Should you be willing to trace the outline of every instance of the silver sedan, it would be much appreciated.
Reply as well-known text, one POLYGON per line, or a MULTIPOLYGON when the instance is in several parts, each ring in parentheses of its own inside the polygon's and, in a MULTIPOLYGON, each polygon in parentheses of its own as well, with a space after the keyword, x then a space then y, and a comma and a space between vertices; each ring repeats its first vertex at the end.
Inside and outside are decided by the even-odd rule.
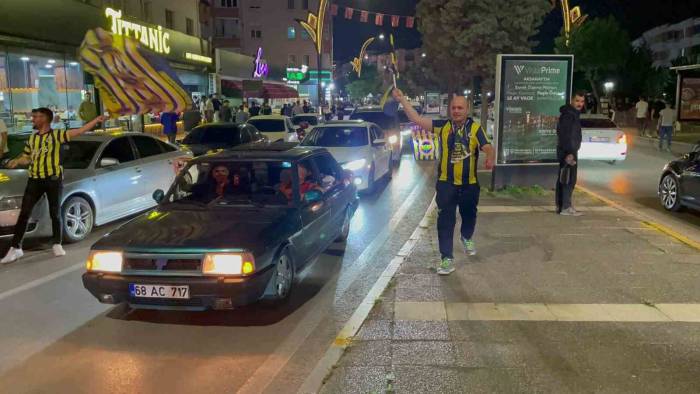
MULTIPOLYGON (((158 189, 167 190, 172 183, 177 172, 192 155, 179 149, 175 146, 141 133, 89 133, 74 139, 62 147, 62 158, 64 169, 64 182, 61 200, 61 212, 65 242, 76 242, 86 238, 93 228, 149 209, 156 205, 151 193, 158 189)), ((0 238, 9 238, 13 235, 28 175, 25 169, 0 169, 0 238)), ((45 197, 35 206, 29 223, 27 237, 47 236, 51 234, 51 223, 48 213, 48 204, 45 197)))

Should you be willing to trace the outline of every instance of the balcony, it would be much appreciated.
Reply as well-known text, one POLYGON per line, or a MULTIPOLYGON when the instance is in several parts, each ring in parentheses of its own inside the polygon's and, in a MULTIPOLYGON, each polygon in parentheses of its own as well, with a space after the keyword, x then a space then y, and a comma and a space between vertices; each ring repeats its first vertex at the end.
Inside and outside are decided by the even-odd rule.
POLYGON ((211 13, 213 17, 232 18, 238 18, 239 16, 239 8, 234 7, 230 8, 224 7, 212 7, 211 9, 211 13))
POLYGON ((215 48, 241 48, 241 39, 238 37, 213 37, 213 44, 215 48))

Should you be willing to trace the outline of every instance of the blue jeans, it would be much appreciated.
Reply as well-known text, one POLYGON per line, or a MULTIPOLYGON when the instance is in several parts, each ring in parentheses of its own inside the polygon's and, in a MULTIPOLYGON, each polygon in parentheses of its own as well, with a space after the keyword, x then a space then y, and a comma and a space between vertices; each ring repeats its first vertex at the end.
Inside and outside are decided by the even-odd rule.
POLYGON ((463 185, 459 186, 443 181, 438 181, 436 185, 436 202, 438 209, 437 227, 440 253, 442 258, 453 258, 453 239, 456 222, 456 211, 458 207, 462 220, 460 234, 464 239, 471 239, 475 230, 477 215, 477 206, 479 201, 480 187, 478 184, 463 185))
POLYGON ((672 140, 673 128, 672 126, 661 126, 659 130, 659 149, 663 149, 663 140, 665 139, 667 142, 667 146, 670 150, 672 140))

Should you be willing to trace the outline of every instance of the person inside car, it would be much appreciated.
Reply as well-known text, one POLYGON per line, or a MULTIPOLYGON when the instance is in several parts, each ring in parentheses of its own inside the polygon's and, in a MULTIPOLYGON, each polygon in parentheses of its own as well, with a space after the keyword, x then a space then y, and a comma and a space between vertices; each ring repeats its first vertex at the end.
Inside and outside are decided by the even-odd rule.
MULTIPOLYGON (((316 190, 323 191, 317 183, 312 178, 312 173, 305 164, 299 162, 298 167, 299 184, 300 196, 303 201, 305 193, 311 190, 316 190)), ((293 187, 291 174, 285 170, 281 176, 282 182, 279 189, 282 194, 291 202, 293 195, 293 187)))
POLYGON ((199 200, 205 200, 209 201, 235 193, 234 183, 229 178, 229 169, 223 165, 217 165, 212 170, 209 177, 206 182, 195 186, 193 189, 193 195, 199 200))

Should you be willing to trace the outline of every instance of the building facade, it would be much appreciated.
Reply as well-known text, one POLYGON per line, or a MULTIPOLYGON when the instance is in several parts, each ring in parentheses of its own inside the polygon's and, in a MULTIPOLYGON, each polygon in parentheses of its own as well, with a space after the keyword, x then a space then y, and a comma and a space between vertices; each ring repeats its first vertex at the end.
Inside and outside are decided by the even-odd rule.
POLYGON ((648 46, 651 51, 654 60, 653 65, 657 67, 671 67, 672 61, 680 57, 687 57, 693 62, 700 62, 700 18, 690 18, 678 23, 658 26, 643 33, 642 36, 633 41, 632 46, 637 47, 648 46))

